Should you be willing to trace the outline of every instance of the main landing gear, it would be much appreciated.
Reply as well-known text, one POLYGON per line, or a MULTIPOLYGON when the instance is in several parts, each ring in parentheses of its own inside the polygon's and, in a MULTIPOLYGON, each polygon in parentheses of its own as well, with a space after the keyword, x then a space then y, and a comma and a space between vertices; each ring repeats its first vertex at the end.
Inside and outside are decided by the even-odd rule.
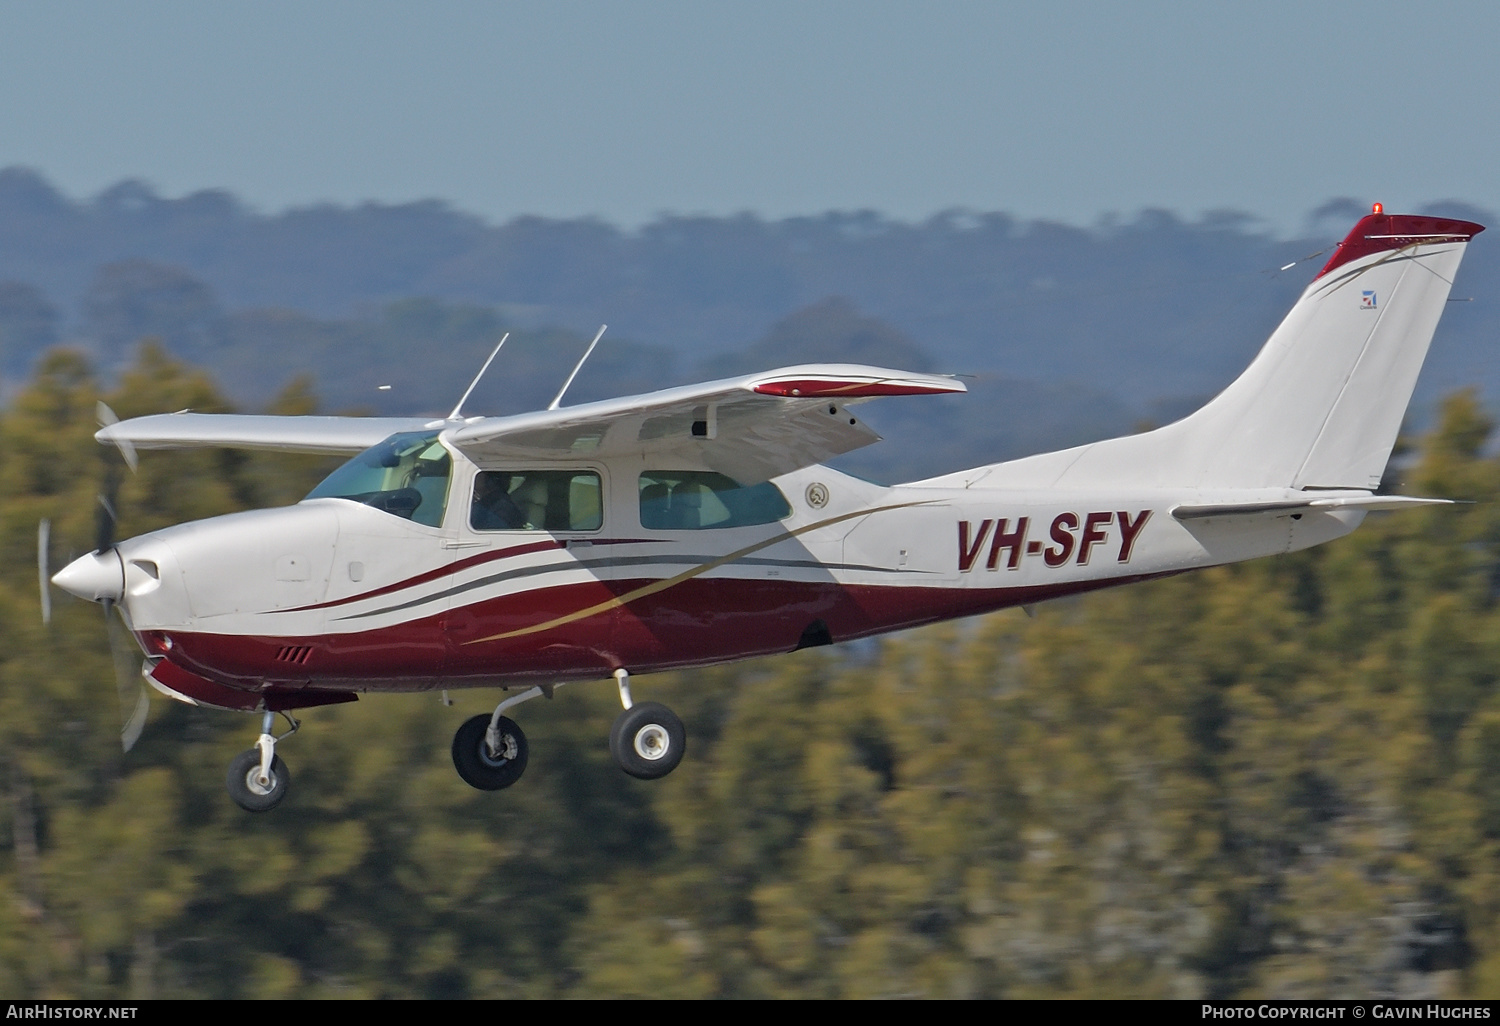
POLYGON ((465 722, 454 736, 452 755, 456 769, 464 781, 477 789, 493 791, 508 787, 519 780, 527 764, 528 748, 525 736, 518 724, 507 717, 501 716, 498 709, 495 714, 480 714, 465 722))
MULTIPOLYGON (((499 790, 513 785, 525 771, 528 755, 527 739, 519 726, 503 713, 511 707, 545 694, 550 699, 554 685, 534 687, 501 702, 491 714, 480 714, 463 723, 455 735, 452 748, 454 765, 463 780, 479 790, 499 790)), ((652 702, 636 705, 631 698, 628 670, 617 669, 615 675, 623 708, 610 733, 610 752, 625 773, 641 779, 661 779, 678 766, 685 751, 686 731, 679 717, 663 704, 652 702)))
POLYGON ((635 705, 630 694, 627 671, 620 669, 615 673, 624 710, 614 722, 610 737, 610 752, 625 773, 640 779, 658 779, 672 772, 681 761, 685 750, 685 729, 679 717, 663 704, 652 702, 635 705))
POLYGON ((262 732, 254 748, 242 753, 231 762, 227 776, 227 788, 233 801, 247 811, 262 812, 275 808, 286 796, 290 782, 290 774, 284 762, 275 752, 275 744, 299 730, 300 723, 284 713, 291 727, 287 732, 279 736, 271 734, 275 713, 266 710, 262 718, 262 732))

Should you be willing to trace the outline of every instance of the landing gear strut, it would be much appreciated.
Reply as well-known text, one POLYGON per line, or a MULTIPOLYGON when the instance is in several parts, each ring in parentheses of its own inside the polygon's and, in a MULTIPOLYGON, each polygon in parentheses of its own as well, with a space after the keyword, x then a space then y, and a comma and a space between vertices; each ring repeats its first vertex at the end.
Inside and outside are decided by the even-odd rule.
POLYGON ((275 714, 267 710, 262 717, 262 732, 254 748, 242 753, 231 762, 227 776, 227 788, 233 801, 247 811, 262 812, 275 808, 286 796, 290 782, 290 773, 284 762, 275 752, 276 743, 296 732, 301 724, 287 716, 291 729, 278 737, 271 732, 275 714))

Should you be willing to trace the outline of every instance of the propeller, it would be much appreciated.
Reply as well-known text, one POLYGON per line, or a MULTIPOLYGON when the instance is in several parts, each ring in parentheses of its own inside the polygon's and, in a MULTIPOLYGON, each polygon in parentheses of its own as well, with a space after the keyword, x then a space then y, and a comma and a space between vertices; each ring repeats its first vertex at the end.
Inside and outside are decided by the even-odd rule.
POLYGON ((37 546, 38 553, 37 557, 42 621, 45 627, 50 626, 51 612, 50 577, 49 566, 50 520, 45 518, 39 522, 37 546))
MULTIPOLYGON (((120 453, 126 464, 134 474, 138 467, 138 457, 133 443, 125 439, 119 438, 110 438, 112 442, 120 453)), ((96 418, 101 428, 109 428, 121 422, 110 406, 99 400, 96 405, 96 418)))
MULTIPOLYGON (((131 629, 126 608, 113 598, 105 597, 100 600, 104 611, 112 664, 114 668, 122 720, 121 742, 123 751, 128 753, 142 734, 149 712, 149 696, 141 676, 140 654, 131 629)), ((105 491, 99 496, 96 517, 96 552, 102 554, 114 550, 118 516, 116 511, 119 488, 123 477, 118 463, 107 459, 104 479, 105 491)), ((124 439, 111 439, 125 464, 134 473, 138 468, 138 457, 133 445, 124 439)), ((119 423, 119 418, 107 404, 100 400, 95 407, 100 428, 107 428, 119 423)))
POLYGON ((122 750, 128 753, 143 732, 149 712, 149 697, 141 673, 140 653, 132 635, 124 607, 106 598, 103 602, 111 657, 114 668, 122 720, 121 736, 122 750), (119 615, 112 616, 111 609, 119 615))
MULTIPOLYGON (((122 719, 121 741, 123 750, 128 753, 142 734, 149 711, 149 697, 140 674, 139 654, 125 607, 120 602, 123 590, 123 572, 114 553, 117 522, 117 499, 122 477, 119 463, 105 455, 104 488, 97 498, 95 548, 91 554, 71 564, 57 575, 56 583, 75 594, 98 601, 103 608, 122 719)), ((50 624, 51 611, 49 563, 50 521, 41 520, 38 531, 38 569, 43 623, 50 624)), ((133 446, 126 441, 113 440, 124 464, 134 471, 139 463, 133 446)), ((101 427, 110 427, 120 420, 107 405, 99 401, 96 412, 101 427)))

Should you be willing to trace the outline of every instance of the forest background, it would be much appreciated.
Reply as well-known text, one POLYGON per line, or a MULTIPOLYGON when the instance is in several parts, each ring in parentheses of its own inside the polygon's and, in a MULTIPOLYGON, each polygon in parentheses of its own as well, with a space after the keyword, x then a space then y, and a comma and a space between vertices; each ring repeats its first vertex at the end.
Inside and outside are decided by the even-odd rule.
MULTIPOLYGON (((223 796, 223 767, 255 734, 249 719, 157 701, 138 747, 121 757, 111 663, 98 608, 63 600, 45 631, 36 610, 36 523, 52 519, 54 564, 89 547, 102 461, 92 435, 98 397, 126 416, 174 410, 445 412, 503 331, 514 337, 469 409, 490 414, 544 405, 601 321, 611 332, 570 396, 576 401, 816 358, 970 374, 971 396, 868 407, 887 440, 840 463, 882 481, 929 474, 1162 423, 1192 408, 1237 374, 1366 205, 1338 199, 1309 214, 1303 238, 1278 239, 1231 211, 1188 222, 1158 210, 1082 228, 957 210, 913 225, 862 212, 796 219, 664 218, 628 233, 599 221, 526 218, 495 227, 436 203, 253 213, 222 192, 167 200, 130 181, 82 203, 64 198, 34 171, 0 170, 0 632, 0 778, 11 812, 0 827, 0 994, 13 997, 466 996, 1500 996, 1500 518, 1485 396, 1498 394, 1496 252, 1483 235, 1471 249, 1418 390, 1409 437, 1387 477, 1390 489, 1474 500, 1469 506, 1372 517, 1354 537, 1319 550, 1009 613, 856 645, 641 681, 638 690, 676 706, 690 730, 688 761, 665 782, 631 781, 611 765, 604 742, 616 699, 605 686, 527 707, 533 761, 522 784, 499 795, 469 790, 448 765, 450 733, 493 696, 382 698, 306 713, 289 801, 270 816, 244 815, 223 796)), ((121 533, 300 498, 329 467, 319 460, 208 452, 148 455, 121 491, 121 533)), ((1446 202, 1429 210, 1492 223, 1489 213, 1446 202)))

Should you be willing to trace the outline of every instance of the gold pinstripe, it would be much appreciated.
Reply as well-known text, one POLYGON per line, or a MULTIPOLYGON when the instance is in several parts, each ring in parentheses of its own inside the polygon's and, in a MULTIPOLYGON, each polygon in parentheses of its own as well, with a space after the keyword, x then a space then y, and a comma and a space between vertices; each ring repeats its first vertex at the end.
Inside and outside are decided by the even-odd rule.
POLYGON ((937 500, 923 500, 870 508, 844 514, 806 525, 791 532, 761 541, 708 562, 700 564, 672 577, 646 585, 605 601, 541 623, 468 641, 466 645, 508 639, 545 631, 624 606, 637 600, 660 592, 756 552, 808 532, 859 517, 902 508, 928 504, 937 500))

